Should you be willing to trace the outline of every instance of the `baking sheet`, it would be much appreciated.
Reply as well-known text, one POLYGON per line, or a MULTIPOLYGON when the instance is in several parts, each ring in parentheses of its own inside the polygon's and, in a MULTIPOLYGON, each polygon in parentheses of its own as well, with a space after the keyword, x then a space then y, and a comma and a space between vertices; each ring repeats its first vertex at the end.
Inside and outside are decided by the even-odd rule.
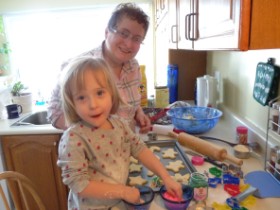
MULTIPOLYGON (((173 162, 177 160, 181 160, 183 163, 185 167, 177 172, 174 172, 170 170, 167 170, 171 176, 173 176, 177 173, 180 173, 181 175, 190 174, 197 171, 183 150, 179 143, 175 140, 158 140, 156 141, 150 141, 146 142, 147 146, 147 147, 156 146, 160 148, 160 151, 154 151, 154 154, 159 157, 161 162, 164 166, 168 165, 169 162, 173 162), (171 148, 178 153, 177 154, 175 159, 165 158, 162 157, 164 151, 171 148)), ((141 172, 133 172, 129 174, 129 177, 133 177, 141 175, 142 178, 147 180, 149 182, 144 186, 151 186, 152 179, 157 175, 150 176, 147 175, 148 171, 143 165, 141 172)), ((152 187, 155 192, 159 191, 160 187, 152 187)), ((141 164, 140 162, 137 164, 141 164)))

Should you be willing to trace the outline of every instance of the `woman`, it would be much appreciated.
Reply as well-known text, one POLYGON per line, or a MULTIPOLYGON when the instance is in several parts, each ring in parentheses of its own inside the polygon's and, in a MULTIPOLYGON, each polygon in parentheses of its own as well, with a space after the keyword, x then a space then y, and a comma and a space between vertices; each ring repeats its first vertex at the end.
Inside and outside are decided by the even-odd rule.
MULTIPOLYGON (((151 124, 149 118, 144 113, 140 106, 141 96, 139 92, 139 88, 141 79, 141 75, 138 62, 135 58, 146 35, 149 25, 149 17, 138 7, 132 3, 124 3, 117 6, 112 15, 105 30, 105 39, 99 47, 84 53, 78 56, 90 56, 102 58, 107 62, 112 72, 117 87, 122 98, 128 105, 121 106, 117 113, 117 114, 125 119, 130 125, 134 131, 136 123, 139 125, 141 134, 149 131, 151 124)), ((66 127, 61 106, 60 85, 58 84, 54 90, 50 101, 50 105, 48 110, 50 119, 54 127, 61 129, 66 129, 66 127)), ((70 59, 62 65, 62 69, 69 63, 70 59)))

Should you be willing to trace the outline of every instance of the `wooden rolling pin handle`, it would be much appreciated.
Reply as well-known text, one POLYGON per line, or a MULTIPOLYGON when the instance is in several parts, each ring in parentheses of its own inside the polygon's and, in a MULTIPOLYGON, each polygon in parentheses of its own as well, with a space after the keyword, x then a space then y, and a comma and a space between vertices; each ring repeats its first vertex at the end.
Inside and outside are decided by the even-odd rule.
POLYGON ((199 153, 207 156, 211 158, 216 160, 223 161, 225 158, 227 154, 227 153, 226 149, 223 148, 203 140, 199 138, 186 133, 179 133, 177 136, 177 134, 173 132, 169 132, 169 133, 172 137, 176 137, 181 145, 185 146, 199 153))
POLYGON ((240 166, 243 165, 243 160, 235 157, 227 154, 224 158, 225 160, 230 161, 230 162, 240 166))
POLYGON ((177 134, 174 132, 169 132, 169 135, 176 138, 180 144, 189 148, 199 153, 207 156, 211 158, 219 161, 223 161, 227 160, 237 165, 241 166, 244 162, 242 160, 235 157, 227 154, 227 150, 224 148, 218 146, 194 136, 190 135, 186 133, 181 133, 177 134))

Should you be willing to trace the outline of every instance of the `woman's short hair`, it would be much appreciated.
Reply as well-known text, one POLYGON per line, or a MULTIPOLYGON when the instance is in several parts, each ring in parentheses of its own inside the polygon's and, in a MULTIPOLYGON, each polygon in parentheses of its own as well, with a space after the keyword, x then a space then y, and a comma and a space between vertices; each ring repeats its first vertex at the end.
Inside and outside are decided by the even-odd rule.
POLYGON ((85 72, 91 71, 96 77, 97 81, 100 85, 108 90, 112 98, 112 105, 111 114, 115 114, 119 108, 118 107, 124 103, 120 96, 111 72, 108 66, 104 60, 100 58, 86 57, 80 57, 75 59, 69 63, 67 67, 64 69, 64 73, 62 78, 61 85, 62 106, 66 123, 69 125, 77 122, 81 120, 77 113, 76 113, 74 104, 73 99, 73 89, 84 89, 84 78, 85 72), (97 76, 97 73, 103 76, 97 76))
POLYGON ((132 20, 136 20, 138 23, 143 25, 145 32, 145 36, 147 32, 149 27, 149 16, 138 6, 134 3, 122 3, 118 5, 117 5, 110 18, 107 27, 110 29, 116 29, 117 23, 125 16, 131 19, 132 20))

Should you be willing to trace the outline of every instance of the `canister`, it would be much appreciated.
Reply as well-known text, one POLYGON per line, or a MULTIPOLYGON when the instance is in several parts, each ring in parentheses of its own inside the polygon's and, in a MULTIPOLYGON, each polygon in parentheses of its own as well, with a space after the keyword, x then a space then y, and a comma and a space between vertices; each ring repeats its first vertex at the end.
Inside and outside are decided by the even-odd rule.
POLYGON ((236 139, 239 144, 247 144, 248 132, 248 128, 244 126, 238 126, 236 129, 236 139))
POLYGON ((155 107, 158 108, 166 108, 169 104, 169 90, 167 86, 156 86, 155 89, 155 107))
POLYGON ((278 145, 274 146, 273 146, 270 151, 270 157, 269 164, 270 162, 269 171, 272 173, 274 173, 275 169, 276 155, 278 150, 280 149, 278 145))
POLYGON ((170 64, 168 65, 167 76, 167 84, 169 91, 169 104, 171 104, 176 101, 178 100, 178 65, 176 64, 170 64))

